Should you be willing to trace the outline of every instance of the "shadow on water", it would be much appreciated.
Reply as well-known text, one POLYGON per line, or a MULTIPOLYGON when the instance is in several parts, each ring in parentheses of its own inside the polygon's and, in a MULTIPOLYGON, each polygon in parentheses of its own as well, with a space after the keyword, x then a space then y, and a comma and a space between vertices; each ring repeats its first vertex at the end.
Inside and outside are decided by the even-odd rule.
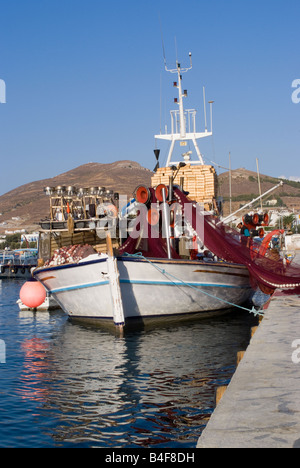
POLYGON ((176 327, 184 325, 191 325, 201 321, 209 320, 226 315, 232 315, 232 309, 225 309, 210 313, 205 314, 202 312, 190 314, 174 315, 153 317, 141 318, 138 317, 126 319, 125 325, 120 332, 120 328, 115 326, 112 320, 103 320, 88 318, 69 318, 70 322, 80 325, 89 329, 101 329, 111 333, 112 335, 121 336, 128 333, 135 332, 150 331, 156 329, 160 329, 176 327))
MULTIPOLYGON (((214 320, 223 316, 228 316, 228 319, 236 314, 242 314, 247 308, 249 314, 254 305, 257 312, 261 311, 262 306, 271 298, 258 290, 252 296, 242 307, 233 307, 226 309, 221 309, 214 311, 185 314, 179 315, 180 314, 166 316, 148 317, 138 317, 126 319, 125 325, 121 330, 113 324, 113 320, 86 318, 69 318, 70 322, 80 325, 87 328, 97 328, 105 330, 116 336, 122 336, 128 332, 149 331, 154 329, 175 327, 179 326, 196 324, 198 322, 202 322, 214 320)), ((256 317, 252 320, 256 321, 256 317)))
POLYGON ((258 322, 252 315, 242 311, 227 311, 226 315, 207 319, 192 317, 183 322, 156 323, 146 328, 128 328, 123 337, 114 336, 110 331, 71 322, 60 310, 46 314, 20 314, 15 306, 16 292, 10 291, 13 299, 0 302, 0 337, 7 340, 8 357, 6 365, 1 367, 0 392, 3 401, 0 410, 0 446, 59 447, 88 447, 129 448, 133 447, 164 448, 194 448, 214 408, 214 395, 217 386, 227 384, 235 370, 237 352, 246 348, 250 337, 250 327, 258 322))

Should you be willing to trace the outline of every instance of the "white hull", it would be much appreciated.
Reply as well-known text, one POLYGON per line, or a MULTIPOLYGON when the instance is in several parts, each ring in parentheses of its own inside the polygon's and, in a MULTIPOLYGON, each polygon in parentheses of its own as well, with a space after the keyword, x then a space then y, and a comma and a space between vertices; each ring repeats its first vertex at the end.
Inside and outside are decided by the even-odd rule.
MULTIPOLYGON (((252 292, 247 268, 237 265, 222 263, 203 263, 198 261, 184 260, 151 259, 151 263, 141 258, 128 256, 116 259, 120 276, 121 293, 125 319, 170 316, 202 312, 206 313, 229 308, 230 304, 241 305, 249 298, 252 292)), ((113 311, 110 286, 107 268, 107 256, 101 258, 82 261, 78 263, 52 267, 36 269, 33 274, 48 290, 66 313, 72 318, 89 319, 104 319, 113 320, 113 311)))

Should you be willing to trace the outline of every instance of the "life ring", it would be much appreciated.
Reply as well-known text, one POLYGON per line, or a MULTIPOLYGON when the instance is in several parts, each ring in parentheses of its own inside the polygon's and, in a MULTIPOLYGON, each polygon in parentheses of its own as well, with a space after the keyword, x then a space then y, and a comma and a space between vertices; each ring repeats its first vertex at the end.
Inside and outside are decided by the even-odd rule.
POLYGON ((264 237, 264 230, 261 228, 259 231, 259 238, 263 238, 262 243, 258 246, 254 243, 252 242, 250 246, 250 254, 251 260, 255 260, 255 258, 260 257, 264 257, 268 249, 273 236, 279 234, 283 234, 285 230, 275 230, 269 233, 264 237))
POLYGON ((267 235, 262 242, 260 249, 259 248, 258 255, 260 256, 264 256, 268 248, 273 236, 279 234, 284 234, 285 231, 283 230, 275 230, 267 234, 267 235))

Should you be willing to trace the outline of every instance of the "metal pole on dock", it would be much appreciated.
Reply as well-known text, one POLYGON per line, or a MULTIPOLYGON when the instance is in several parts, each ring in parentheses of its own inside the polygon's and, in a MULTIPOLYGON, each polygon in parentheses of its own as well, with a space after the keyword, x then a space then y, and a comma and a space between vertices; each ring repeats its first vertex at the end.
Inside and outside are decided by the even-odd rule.
POLYGON ((125 324, 124 312, 119 279, 119 273, 117 263, 117 259, 114 257, 112 245, 111 235, 108 230, 106 234, 107 254, 108 256, 107 263, 112 302, 113 312, 113 317, 115 325, 122 331, 125 324))

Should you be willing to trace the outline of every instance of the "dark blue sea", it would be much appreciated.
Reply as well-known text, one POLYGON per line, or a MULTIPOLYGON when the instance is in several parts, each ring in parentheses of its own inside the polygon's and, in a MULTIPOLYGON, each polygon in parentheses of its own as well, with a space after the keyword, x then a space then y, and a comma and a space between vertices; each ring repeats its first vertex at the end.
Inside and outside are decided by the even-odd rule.
POLYGON ((128 332, 121 338, 108 331, 72 323, 60 309, 49 312, 20 312, 16 303, 23 282, 16 280, 1 280, 0 285, 0 398, 0 447, 50 448, 61 447, 93 448, 194 448, 213 411, 216 387, 227 384, 235 371, 237 351, 246 349, 250 336, 250 328, 258 323, 253 314, 236 309, 219 318, 201 319, 165 326, 156 326, 146 330, 138 329, 128 332))

